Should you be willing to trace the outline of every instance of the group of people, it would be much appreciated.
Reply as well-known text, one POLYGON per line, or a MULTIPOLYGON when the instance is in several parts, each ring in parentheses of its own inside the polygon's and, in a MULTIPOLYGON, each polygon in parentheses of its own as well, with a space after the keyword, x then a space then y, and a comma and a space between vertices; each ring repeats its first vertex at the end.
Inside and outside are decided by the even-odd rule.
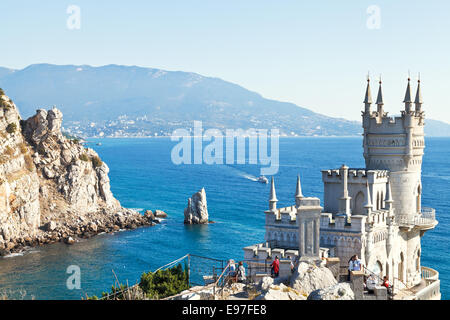
POLYGON ((350 281, 350 275, 352 271, 361 271, 361 266, 362 268, 361 261, 358 257, 358 255, 353 255, 348 262, 349 266, 348 267, 348 281, 350 281))
MULTIPOLYGON (((367 277, 364 277, 364 285, 367 290, 369 293, 374 291, 375 287, 375 286, 380 285, 386 287, 388 294, 391 295, 392 293, 392 287, 390 284, 387 276, 384 276, 380 284, 379 278, 373 273, 369 273, 371 274, 367 277)), ((353 255, 348 262, 349 266, 348 267, 348 281, 350 281, 350 275, 352 271, 361 271, 362 267, 361 261, 358 257, 358 255, 353 255)))
MULTIPOLYGON (((228 276, 231 281, 236 282, 244 282, 246 279, 246 271, 243 263, 241 260, 238 264, 238 266, 236 269, 236 264, 234 260, 230 259, 228 263, 229 265, 229 269, 228 276)), ((279 276, 279 273, 280 261, 277 255, 271 264, 271 276, 275 278, 279 276)), ((292 265, 291 268, 292 270, 292 265)))

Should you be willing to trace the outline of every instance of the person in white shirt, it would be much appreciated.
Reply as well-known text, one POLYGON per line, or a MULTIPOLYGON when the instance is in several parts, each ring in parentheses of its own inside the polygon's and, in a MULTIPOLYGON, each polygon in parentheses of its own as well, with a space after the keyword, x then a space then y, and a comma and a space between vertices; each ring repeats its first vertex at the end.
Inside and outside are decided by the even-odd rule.
POLYGON ((352 272, 353 270, 353 262, 355 258, 355 254, 354 256, 352 256, 348 262, 349 266, 348 267, 348 279, 346 280, 350 281, 351 270, 352 272))
POLYGON ((242 261, 240 261, 239 264, 237 274, 237 281, 240 282, 244 282, 246 279, 245 268, 242 261))
POLYGON ((361 271, 361 260, 357 257, 359 256, 355 255, 354 258, 352 265, 353 269, 352 271, 361 271))

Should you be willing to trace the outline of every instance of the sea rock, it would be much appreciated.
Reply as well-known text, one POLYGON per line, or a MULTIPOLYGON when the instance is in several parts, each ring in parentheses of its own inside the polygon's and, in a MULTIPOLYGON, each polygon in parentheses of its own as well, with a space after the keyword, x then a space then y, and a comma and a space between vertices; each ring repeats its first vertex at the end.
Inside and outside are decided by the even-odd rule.
POLYGON ((327 288, 316 290, 310 293, 307 300, 355 300, 354 293, 351 288, 349 283, 338 283, 334 285, 327 288))
POLYGON ((144 218, 145 217, 150 221, 151 221, 155 220, 155 216, 151 210, 146 210, 144 214, 144 218))
POLYGON ((327 268, 323 266, 318 266, 312 263, 300 262, 294 272, 291 278, 290 286, 294 289, 307 296, 312 292, 319 289, 323 289, 331 286, 337 283, 336 279, 334 277, 332 272, 327 268))
POLYGON ((209 220, 206 197, 206 193, 203 187, 199 192, 195 193, 192 197, 188 199, 188 204, 184 211, 184 224, 207 224, 209 220))
POLYGON ((167 218, 167 213, 163 212, 165 211, 159 210, 155 210, 155 212, 154 216, 157 218, 167 218))
POLYGON ((73 237, 69 237, 65 239, 65 243, 68 244, 73 244, 75 243, 75 239, 71 238, 73 237))
POLYGON ((55 230, 57 226, 55 222, 53 221, 48 222, 46 225, 45 223, 44 229, 47 231, 51 231, 55 230))

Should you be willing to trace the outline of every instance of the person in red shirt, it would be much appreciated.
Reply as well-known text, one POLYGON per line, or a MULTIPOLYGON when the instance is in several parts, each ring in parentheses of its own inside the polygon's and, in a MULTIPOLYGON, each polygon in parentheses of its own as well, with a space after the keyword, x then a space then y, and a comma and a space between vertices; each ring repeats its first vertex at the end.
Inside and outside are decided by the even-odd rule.
POLYGON ((384 275, 383 280, 382 286, 385 286, 387 289, 388 294, 390 295, 391 293, 391 287, 388 279, 386 275, 385 277, 384 275))
POLYGON ((277 255, 271 265, 272 269, 272 276, 274 277, 278 277, 279 275, 279 260, 277 255))

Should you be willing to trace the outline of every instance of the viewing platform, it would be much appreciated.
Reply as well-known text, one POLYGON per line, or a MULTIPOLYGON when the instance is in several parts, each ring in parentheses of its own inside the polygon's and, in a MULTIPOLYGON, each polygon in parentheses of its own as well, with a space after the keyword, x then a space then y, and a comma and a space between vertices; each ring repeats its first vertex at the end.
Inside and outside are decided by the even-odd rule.
POLYGON ((438 223, 435 216, 435 209, 431 208, 423 207, 419 215, 415 216, 405 215, 400 215, 396 216, 396 221, 401 228, 416 228, 424 231, 429 230, 434 228, 438 223))
POLYGON ((422 279, 420 283, 414 287, 401 289, 395 296, 394 299, 399 300, 440 300, 441 298, 440 287, 439 272, 431 268, 422 266, 421 269, 421 277, 422 279))

